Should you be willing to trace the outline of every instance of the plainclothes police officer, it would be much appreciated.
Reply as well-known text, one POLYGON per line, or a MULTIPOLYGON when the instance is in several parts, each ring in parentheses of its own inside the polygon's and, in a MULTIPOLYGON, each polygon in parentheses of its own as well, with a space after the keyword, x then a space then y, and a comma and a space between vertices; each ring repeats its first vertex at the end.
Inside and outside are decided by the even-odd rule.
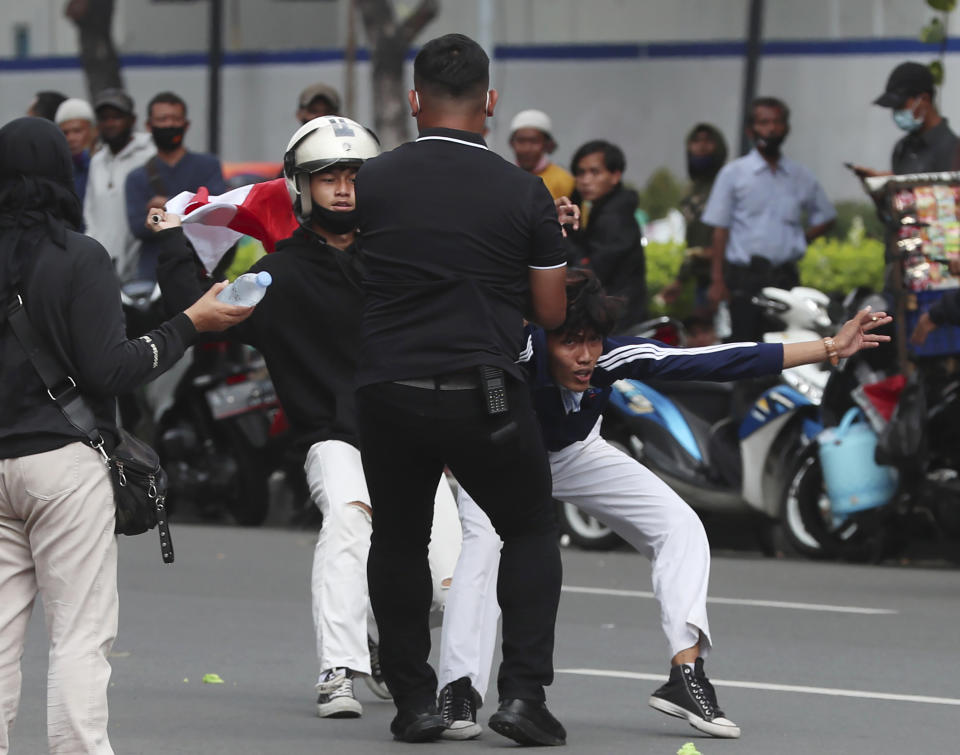
POLYGON ((554 202, 541 180, 489 152, 481 136, 486 116, 492 116, 498 95, 489 86, 489 60, 481 47, 467 37, 453 33, 428 42, 416 57, 409 100, 420 138, 367 162, 357 175, 356 192, 366 268, 364 282, 366 297, 358 372, 358 414, 364 469, 375 512, 368 568, 370 595, 380 631, 382 669, 399 711, 390 727, 396 739, 424 742, 439 737, 446 725, 436 708, 436 675, 428 663, 430 586, 427 554, 433 494, 445 464, 488 514, 503 541, 498 594, 503 613, 503 660, 499 676, 500 708, 489 721, 492 729, 524 744, 564 744, 566 731, 545 707, 543 687, 552 682, 552 655, 561 570, 546 457, 522 374, 516 364, 522 345, 523 315, 551 329, 565 318, 565 253, 554 202))

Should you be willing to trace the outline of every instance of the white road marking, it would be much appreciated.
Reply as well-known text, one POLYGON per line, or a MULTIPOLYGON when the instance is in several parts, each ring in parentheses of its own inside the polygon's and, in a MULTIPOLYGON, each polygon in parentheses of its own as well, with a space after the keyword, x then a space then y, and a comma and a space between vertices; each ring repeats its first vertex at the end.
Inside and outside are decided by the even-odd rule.
MULTIPOLYGON (((757 690, 800 693, 839 697, 844 697, 955 706, 960 706, 960 699, 893 693, 873 692, 869 691, 777 684, 769 683, 710 679, 714 685, 720 687, 732 687, 757 690)), ((582 669, 557 669, 558 673, 586 676, 631 679, 659 682, 667 680, 666 675, 624 671, 580 668, 582 669)))
MULTIPOLYGON (((883 615, 898 614, 899 610, 837 605, 793 602, 766 600, 708 597, 707 603, 761 607, 784 608, 789 609, 867 615, 883 615)), ((653 592, 643 591, 588 587, 563 585, 562 591, 572 593, 655 599, 653 592)))

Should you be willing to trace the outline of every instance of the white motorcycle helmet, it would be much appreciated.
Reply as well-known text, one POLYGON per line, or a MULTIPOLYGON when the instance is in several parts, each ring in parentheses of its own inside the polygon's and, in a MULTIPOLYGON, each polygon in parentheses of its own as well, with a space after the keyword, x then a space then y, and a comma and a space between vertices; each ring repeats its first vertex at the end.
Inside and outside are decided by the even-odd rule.
POLYGON ((312 206, 309 175, 335 165, 353 164, 358 165, 380 153, 379 141, 372 131, 351 119, 339 116, 321 116, 306 123, 297 130, 289 141, 283 160, 283 171, 295 213, 301 221, 310 217, 312 206))

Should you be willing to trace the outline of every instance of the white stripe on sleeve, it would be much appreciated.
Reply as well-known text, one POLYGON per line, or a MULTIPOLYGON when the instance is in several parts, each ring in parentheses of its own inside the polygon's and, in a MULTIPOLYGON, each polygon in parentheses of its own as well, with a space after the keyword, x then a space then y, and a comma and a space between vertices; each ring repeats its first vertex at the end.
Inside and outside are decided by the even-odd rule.
POLYGON ((623 345, 614 349, 600 357, 597 363, 598 367, 610 371, 627 363, 643 359, 658 361, 668 357, 691 356, 715 353, 736 349, 753 349, 758 344, 752 343, 742 343, 720 344, 711 346, 690 348, 662 347, 652 343, 623 345))

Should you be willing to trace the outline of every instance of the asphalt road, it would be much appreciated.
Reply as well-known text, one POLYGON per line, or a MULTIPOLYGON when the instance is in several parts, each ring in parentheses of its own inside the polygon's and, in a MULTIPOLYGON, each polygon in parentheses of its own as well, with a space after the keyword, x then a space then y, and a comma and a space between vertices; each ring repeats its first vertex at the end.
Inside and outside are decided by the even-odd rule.
MULTIPOLYGON (((716 648, 706 664, 724 709, 744 730, 740 741, 714 740, 647 707, 646 698, 667 674, 668 649, 660 631, 658 607, 649 592, 649 564, 628 550, 598 554, 564 550, 564 589, 557 634, 556 681, 548 693, 551 708, 569 729, 567 752, 673 754, 686 742, 694 742, 701 755, 762 755, 960 753, 960 695, 956 662, 960 614, 960 572, 954 568, 865 567, 725 555, 714 557, 710 613, 716 648)), ((177 564, 163 566, 154 534, 120 539, 121 633, 114 648, 111 693, 111 738, 116 755, 171 753, 219 755, 413 752, 416 746, 392 742, 388 730, 393 705, 375 699, 362 683, 357 687, 365 712, 360 720, 320 720, 315 715, 313 686, 316 676, 309 598, 312 535, 282 530, 180 525, 174 527, 177 564), (225 684, 203 684, 205 673, 218 673, 225 684)), ((20 715, 13 732, 13 755, 45 753, 43 696, 46 653, 42 620, 38 609, 29 627, 20 715)), ((469 753, 513 747, 513 743, 487 730, 478 741, 421 745, 430 753, 469 753)), ((495 706, 492 695, 480 713, 483 724, 495 706)))

